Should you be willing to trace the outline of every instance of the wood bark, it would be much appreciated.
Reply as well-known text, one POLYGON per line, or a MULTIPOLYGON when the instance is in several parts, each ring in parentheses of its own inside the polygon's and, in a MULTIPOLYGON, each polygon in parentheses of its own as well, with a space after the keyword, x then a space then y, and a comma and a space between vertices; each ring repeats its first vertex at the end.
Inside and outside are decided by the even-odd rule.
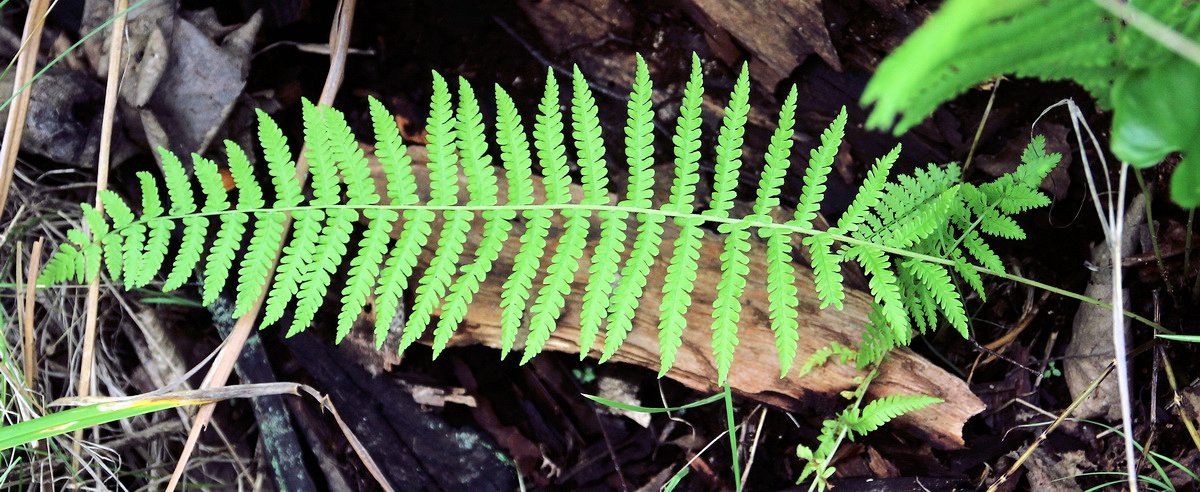
MULTIPOLYGON (((828 412, 846 405, 838 395, 857 386, 856 379, 865 373, 844 364, 830 363, 801 378, 794 371, 781 379, 773 332, 769 328, 765 244, 756 243, 749 254, 750 262, 734 361, 728 380, 733 390, 740 395, 791 411, 828 412)), ((870 385, 868 400, 894 394, 922 394, 935 396, 945 401, 897 419, 898 423, 938 448, 949 449, 963 447, 962 425, 985 407, 965 382, 908 349, 898 349, 882 364, 878 378, 870 385)), ((713 298, 721 274, 719 257, 723 246, 723 235, 710 231, 704 235, 692 305, 687 314, 689 321, 674 366, 666 376, 702 392, 717 392, 716 367, 712 354, 710 330, 713 298)), ((843 310, 821 309, 814 292, 811 269, 795 263, 799 293, 800 333, 796 368, 814 352, 835 342, 854 348, 859 343, 872 303, 868 293, 847 289, 843 310)), ((658 317, 662 282, 677 227, 668 220, 661 253, 651 272, 631 333, 612 360, 657 370, 659 366, 658 317)), ((449 344, 500 347, 500 297, 502 280, 511 270, 522 227, 513 229, 506 247, 476 295, 464 321, 449 344)), ((587 280, 588 259, 598 239, 598 223, 594 217, 588 247, 583 257, 557 328, 546 345, 547 350, 579 354, 579 302, 587 280)), ((419 184, 429 182, 422 148, 410 149, 419 184)), ((470 261, 482 230, 482 220, 476 216, 462 261, 470 261)), ((563 221, 556 215, 543 260, 543 269, 556 247, 563 221)), ((429 261, 437 241, 428 241, 421 266, 429 261)), ((382 184, 383 172, 374 161, 372 175, 382 184)), ((544 192, 540 178, 534 177, 538 200, 544 192)), ((572 185, 576 201, 583 195, 580 187, 572 185)), ((599 344, 588 353, 599 356, 599 344)), ((541 285, 541 274, 534 282, 534 289, 541 285)))

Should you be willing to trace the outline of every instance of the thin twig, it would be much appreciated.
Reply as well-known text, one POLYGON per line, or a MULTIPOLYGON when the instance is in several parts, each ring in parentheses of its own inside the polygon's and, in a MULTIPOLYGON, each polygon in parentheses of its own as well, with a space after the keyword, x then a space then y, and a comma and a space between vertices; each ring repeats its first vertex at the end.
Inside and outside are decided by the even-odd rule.
POLYGON ((1063 421, 1087 398, 1114 369, 1115 364, 1110 363, 1104 371, 1095 379, 1089 385, 1082 394, 1075 399, 1026 449, 1008 469, 988 488, 988 492, 994 492, 998 490, 999 486, 1008 480, 1034 452, 1063 421))
MULTIPOLYGON (((253 330, 266 295, 266 287, 273 278, 280 251, 277 251, 275 260, 269 270, 260 295, 249 311, 237 320, 221 351, 201 384, 200 388, 218 388, 224 385, 232 373, 237 358, 253 330)), ((319 105, 331 105, 343 79, 345 64, 349 49, 350 35, 357 0, 340 0, 330 34, 330 67, 318 101, 319 105)), ((165 490, 171 492, 176 488, 187 468, 187 462, 197 443, 200 433, 211 419, 215 408, 214 404, 206 404, 199 408, 175 469, 165 490)), ((302 149, 297 160, 297 178, 302 184, 307 178, 307 162, 304 156, 306 150, 302 149)), ((284 235, 291 227, 290 217, 284 225, 284 235)))
POLYGON ((3 214, 13 176, 30 99, 32 91, 22 90, 32 79, 36 67, 37 57, 41 42, 41 35, 50 4, 50 0, 32 0, 29 6, 23 30, 22 38, 26 44, 17 55, 16 68, 13 85, 13 100, 10 106, 0 147, 0 215, 3 214))
POLYGON ((23 353, 26 384, 31 390, 34 386, 37 370, 36 360, 37 352, 34 342, 34 312, 36 297, 37 274, 41 267, 41 257, 43 246, 43 238, 39 238, 34 244, 27 269, 23 319, 24 348, 23 353))
POLYGON ((761 407, 760 416, 756 429, 754 438, 745 467, 742 472, 739 488, 744 489, 749 476, 750 471, 754 463, 757 449, 760 439, 764 432, 765 419, 767 412, 767 407, 761 407))

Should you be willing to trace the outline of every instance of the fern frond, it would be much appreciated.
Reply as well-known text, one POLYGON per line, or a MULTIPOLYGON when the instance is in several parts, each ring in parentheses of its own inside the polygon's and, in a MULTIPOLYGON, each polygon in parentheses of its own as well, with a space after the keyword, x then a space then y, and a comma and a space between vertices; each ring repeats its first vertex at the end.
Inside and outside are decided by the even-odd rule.
MULTIPOLYGON (((501 358, 505 358, 515 342, 528 303, 533 282, 541 266, 541 257, 544 252, 551 222, 552 212, 548 210, 528 209, 523 214, 527 225, 520 238, 520 247, 513 261, 513 270, 502 286, 500 303, 501 311, 501 358)), ((515 205, 528 205, 534 203, 532 173, 532 161, 529 143, 519 112, 512 98, 497 84, 495 88, 497 107, 496 133, 506 171, 509 193, 509 203, 515 205)), ((554 173, 554 177, 547 177, 543 181, 548 187, 566 188, 567 179, 565 166, 544 167, 548 175, 554 173)), ((554 199, 563 204, 569 198, 559 188, 551 198, 547 192, 547 203, 554 199)))
POLYGON ((746 284, 746 275, 749 271, 747 253, 750 249, 750 232, 744 224, 739 223, 726 231, 725 244, 721 257, 722 273, 717 285, 716 297, 713 306, 712 342, 715 361, 718 373, 717 385, 725 386, 729 370, 732 366, 734 351, 738 342, 737 335, 741 309, 740 299, 746 284))
POLYGON ((851 204, 843 214, 837 224, 837 229, 846 233, 854 233, 866 219, 870 209, 878 203, 882 196, 888 174, 898 158, 901 147, 899 144, 885 156, 876 160, 875 165, 871 169, 851 204))
MULTIPOLYGON (((489 210, 481 213, 485 222, 482 238, 476 250, 476 260, 462 268, 461 275, 449 288, 447 298, 434 333, 433 351, 435 358, 443 350, 453 333, 467 313, 468 306, 499 255, 509 235, 515 213, 511 210, 489 210)), ((467 178, 470 204, 480 206, 492 206, 497 204, 499 191, 496 178, 491 167, 491 158, 488 154, 481 114, 473 91, 467 81, 460 77, 459 86, 460 101, 457 132, 463 164, 467 178)))
MULTIPOLYGON (((326 209, 325 218, 315 242, 312 255, 307 262, 301 276, 291 323, 286 336, 290 336, 308 328, 322 304, 333 274, 337 269, 346 253, 353 225, 359 216, 355 209, 326 209)), ((338 154, 345 152, 336 149, 346 141, 335 133, 342 131, 330 119, 331 108, 316 107, 309 104, 309 117, 304 119, 313 195, 310 205, 319 206, 334 205, 340 203, 342 186, 338 178, 338 173, 346 164, 340 161, 338 154)))
MULTIPOLYGON (((795 358, 798 336, 798 291, 794 284, 795 276, 791 255, 792 251, 790 237, 782 232, 760 229, 759 234, 767 240, 767 284, 769 307, 769 315, 779 357, 781 378, 787 375, 795 358)), ((768 223, 773 221, 771 211, 779 205, 778 193, 790 164, 790 159, 797 94, 796 88, 793 84, 781 108, 778 126, 773 134, 765 157, 766 163, 760 179, 758 195, 754 205, 752 219, 768 223)))
MULTIPOLYGON (((597 213, 602 220, 600 227, 600 238, 594 249, 588 271, 588 281, 582 298, 580 312, 580 350, 583 355, 589 353, 608 314, 612 294, 627 236, 625 221, 629 214, 625 212, 609 210, 597 213)), ((608 205, 609 200, 604 171, 600 169, 601 155, 599 121, 593 96, 582 73, 575 67, 572 103, 572 121, 573 133, 580 158, 580 166, 584 173, 593 173, 597 176, 584 183, 585 199, 597 204, 608 205)))
MULTIPOLYGON (((282 212, 261 212, 255 214, 255 224, 250 241, 239 268, 234 315, 239 317, 247 313, 263 293, 263 285, 284 241, 284 225, 288 216, 282 212)), ((274 208, 288 208, 296 206, 302 201, 300 185, 296 175, 297 171, 281 129, 264 111, 256 111, 259 137, 275 196, 274 208)))
POLYGON ((805 173, 801 195, 797 204, 793 223, 803 227, 810 227, 816 218, 820 208, 820 203, 825 194, 826 188, 825 183, 845 133, 845 126, 847 119, 847 112, 843 105, 838 115, 826 130, 822 133, 819 146, 811 151, 807 169, 805 173))
MULTIPOLYGON (((562 311, 586 244, 589 225, 586 211, 564 211, 565 222, 563 231, 546 271, 542 286, 530 311, 529 331, 520 364, 525 364, 541 351, 556 326, 557 320, 562 311)), ((570 199, 569 182, 567 176, 562 119, 559 103, 559 89, 552 70, 548 69, 544 93, 536 120, 534 134, 538 158, 545 174, 548 203, 565 203, 570 199)), ((601 161, 580 157, 586 201, 602 199, 607 202, 601 161)), ((576 79, 574 98, 582 104, 584 98, 592 98, 580 74, 576 79)), ((580 147, 580 155, 592 155, 597 150, 593 144, 599 142, 597 130, 595 141, 580 147)), ((576 141, 591 142, 591 138, 585 138, 576 130, 576 141)), ((579 104, 574 104, 573 114, 578 115, 582 112, 579 104)), ((585 120, 580 116, 575 116, 573 123, 577 125, 585 120)), ((502 353, 508 352, 502 346, 502 353)))
MULTIPOLYGON (((412 312, 407 321, 399 343, 398 354, 402 352, 421 337, 430 321, 433 311, 440 303, 453 277, 469 231, 472 212, 456 209, 447 212, 433 257, 417 284, 412 312)), ((457 161, 454 151, 459 140, 457 136, 458 123, 456 119, 447 82, 434 71, 434 90, 429 121, 427 125, 431 190, 430 203, 442 206, 457 204, 458 182, 457 161)), ((464 143, 457 147, 463 154, 463 160, 479 157, 474 148, 464 143)), ((463 167, 470 169, 475 163, 464 162, 463 167)))
MULTIPOLYGON (((687 324, 686 313, 692 302, 691 295, 694 285, 702 233, 699 221, 689 217, 677 216, 674 221, 679 227, 679 233, 673 243, 672 254, 665 274, 660 307, 659 337, 660 343, 660 366, 659 377, 663 376, 674 363, 676 353, 682 342, 682 333, 687 324)), ((665 206, 681 213, 691 213, 694 208, 696 186, 699 180, 698 164, 700 143, 701 107, 703 100, 703 88, 702 67, 698 56, 693 53, 691 72, 685 88, 674 138, 675 174, 672 184, 670 202, 665 206)))
POLYGON ((853 435, 864 435, 872 432, 895 418, 943 401, 939 398, 925 395, 891 395, 874 400, 859 410, 850 413, 844 422, 853 435))
POLYGON ((144 172, 137 173, 142 192, 142 220, 146 221, 147 233, 144 252, 141 257, 142 266, 141 275, 130 283, 126 288, 139 288, 148 284, 162 267, 167 253, 171 233, 174 228, 174 222, 161 217, 165 213, 159 195, 160 191, 156 181, 150 173, 144 172))
POLYGON ((846 252, 846 256, 855 258, 862 267, 867 277, 870 290, 876 301, 880 306, 880 311, 895 339, 905 344, 911 336, 908 314, 904 308, 904 304, 901 298, 897 280, 893 271, 891 260, 880 250, 871 246, 862 245, 849 248, 846 252))
MULTIPOLYGON (((621 271, 608 312, 608 324, 601 361, 607 361, 623 343, 632 326, 633 317, 643 293, 651 267, 659 253, 662 238, 664 217, 657 214, 638 213, 635 218, 639 224, 630 255, 621 271)), ((628 122, 626 128, 626 156, 630 171, 627 196, 621 204, 626 207, 649 209, 653 208, 652 198, 654 181, 653 158, 654 114, 651 101, 652 89, 648 68, 641 56, 637 54, 637 66, 632 94, 628 103, 628 122)), ((581 357, 588 352, 581 350, 581 357)))
POLYGON ((968 322, 961 298, 950 276, 943 266, 914 259, 910 259, 903 262, 904 268, 912 272, 918 283, 916 289, 926 292, 933 298, 951 326, 958 330, 964 338, 970 338, 968 331, 968 322))
POLYGON ((715 173, 712 197, 707 214, 718 218, 727 218, 736 198, 736 189, 738 182, 738 171, 741 166, 741 162, 744 128, 749 109, 749 89, 748 66, 743 64, 729 101, 718 137, 715 152, 715 173))

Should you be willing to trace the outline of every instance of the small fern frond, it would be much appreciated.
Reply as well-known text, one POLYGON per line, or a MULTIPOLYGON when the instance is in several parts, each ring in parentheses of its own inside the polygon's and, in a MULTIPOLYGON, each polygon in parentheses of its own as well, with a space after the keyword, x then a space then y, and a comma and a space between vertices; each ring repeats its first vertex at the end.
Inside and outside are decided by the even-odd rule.
POLYGON ((714 356, 718 374, 717 386, 725 385, 733 361, 734 351, 738 342, 737 335, 741 309, 740 298, 745 288, 749 260, 747 254, 751 246, 749 242, 750 232, 743 223, 739 223, 726 232, 725 246, 720 258, 722 266, 721 278, 718 282, 716 296, 713 306, 712 341, 714 356))
POLYGON ((159 188, 153 176, 147 172, 138 172, 137 176, 142 190, 142 219, 147 223, 147 233, 145 245, 145 251, 141 258, 142 264, 141 275, 130 284, 129 288, 138 288, 148 285, 161 268, 168 252, 168 245, 175 222, 161 217, 165 214, 159 195, 159 188))
POLYGON ((803 227, 810 227, 815 220, 820 209, 820 203, 826 192, 826 180, 844 136, 847 113, 843 105, 838 115, 826 130, 822 133, 819 146, 811 151, 807 169, 803 181, 802 192, 797 204, 793 223, 803 227))
MULTIPOLYGON (((697 264, 703 231, 699 227, 700 221, 679 215, 674 221, 679 227, 665 275, 660 306, 659 338, 660 344, 660 366, 659 377, 663 376, 674 363, 676 353, 682 342, 683 331, 687 324, 686 313, 692 302, 691 295, 696 277, 697 264)), ((685 88, 675 134, 672 140, 675 158, 675 175, 672 183, 670 202, 665 206, 681 213, 692 213, 695 203, 696 186, 699 180, 698 167, 701 130, 701 105, 703 101, 703 90, 702 67, 698 56, 693 53, 691 72, 685 88)))
POLYGON ((899 144, 885 156, 876 160, 874 167, 872 167, 854 199, 837 223, 837 229, 846 233, 854 233, 867 218, 870 209, 874 207, 882 197, 887 178, 891 168, 898 158, 901 147, 899 144))
POLYGON ((746 123, 749 109, 749 89, 748 66, 743 64, 729 101, 718 137, 715 152, 715 173, 712 197, 707 214, 718 218, 727 218, 736 198, 736 191, 741 163, 744 127, 746 123))
MULTIPOLYGON (((509 235, 515 213, 510 210, 489 210, 482 213, 484 221, 483 236, 475 252, 475 260, 462 268, 461 275, 449 288, 447 297, 434 333, 433 350, 435 358, 444 349, 454 331, 465 317, 470 303, 498 257, 509 235)), ((491 165, 491 158, 488 154, 482 119, 474 92, 466 79, 460 77, 459 85, 460 103, 458 134, 463 165, 466 173, 471 204, 477 206, 493 206, 498 203, 499 187, 491 165)))
MULTIPOLYGON (((769 306, 769 315, 779 357, 781 377, 786 376, 795 358, 798 336, 798 291, 794 284, 795 270, 792 265, 792 248, 790 237, 778 231, 760 228, 759 235, 767 239, 767 286, 769 306)), ((765 158, 766 163, 760 179, 758 195, 753 208, 753 220, 769 223, 773 221, 771 211, 779 205, 778 193, 790 164, 790 159, 797 94, 797 88, 793 85, 786 98, 780 111, 778 127, 772 135, 765 158)))
POLYGON ((890 395, 872 401, 857 411, 850 412, 842 418, 844 422, 852 433, 851 438, 855 435, 864 435, 872 432, 895 418, 943 401, 939 398, 925 395, 890 395))
MULTIPOLYGON (((401 353, 422 336, 431 319, 434 310, 441 302, 456 270, 470 227, 472 212, 459 209, 446 211, 444 221, 433 257, 417 284, 412 311, 407 320, 399 344, 398 353, 401 353)), ((429 149, 431 189, 431 203, 444 206, 457 204, 458 182, 457 159, 454 153, 456 146, 464 154, 462 159, 478 158, 478 154, 468 141, 460 141, 456 133, 460 127, 456 118, 447 82, 434 71, 434 89, 430 117, 427 126, 429 149)), ((463 167, 469 169, 476 164, 464 162, 463 167)))
POLYGON ((368 99, 383 182, 379 182, 342 113, 303 101, 304 147, 312 179, 305 189, 280 128, 260 111, 258 132, 275 202, 268 205, 248 155, 231 142, 225 144, 237 202, 234 207, 217 164, 193 155, 198 198, 180 160, 163 150, 163 170, 170 211, 164 211, 159 184, 142 172, 140 215, 112 191, 98 196, 108 214, 83 206, 84 221, 93 234, 71 230, 38 279, 47 283, 94 278, 104 266, 112 279, 132 288, 149 283, 172 257, 164 289, 177 289, 201 267, 202 301, 212 304, 224 290, 236 258, 241 254, 235 310, 241 316, 266 292, 263 325, 276 323, 290 313, 289 335, 307 328, 325 301, 335 273, 346 265, 346 281, 340 289, 336 339, 345 338, 373 293, 376 304, 375 344, 382 345, 393 326, 400 325, 398 352, 422 338, 440 307, 431 343, 435 357, 447 346, 505 247, 520 242, 500 292, 501 357, 513 350, 523 323, 529 323, 521 364, 543 351, 560 320, 583 263, 588 265, 579 305, 581 356, 586 356, 606 327, 600 361, 612 358, 632 330, 662 248, 667 220, 678 228, 665 269, 659 304, 660 375, 673 366, 687 325, 702 253, 706 222, 724 234, 712 307, 712 346, 719 385, 727 383, 733 362, 755 234, 765 240, 767 307, 783 377, 793 366, 799 343, 797 270, 792 263, 794 233, 801 233, 810 253, 816 292, 822 307, 841 307, 845 298, 841 262, 859 262, 875 302, 858 354, 838 344, 803 364, 802 374, 833 357, 865 366, 879 362, 891 349, 936 326, 940 315, 965 336, 970 322, 951 269, 971 288, 983 295, 982 270, 967 259, 999 272, 1003 265, 984 235, 1015 237, 1024 234, 1013 215, 1049 202, 1037 188, 1060 156, 1046 154, 1044 138, 1032 141, 1017 172, 983 185, 962 183, 958 166, 933 166, 887 181, 900 147, 878 160, 837 225, 820 233, 815 222, 847 120, 844 107, 810 155, 797 211, 784 225, 775 221, 780 195, 791 161, 798 92, 792 87, 782 105, 752 208, 745 217, 734 217, 749 108, 749 70, 742 66, 716 137, 713 189, 705 211, 697 204, 703 86, 701 61, 694 56, 673 139, 674 175, 666 205, 655 204, 654 112, 649 68, 639 55, 627 111, 624 152, 628 173, 625 195, 613 206, 597 103, 583 74, 575 69, 570 100, 571 134, 581 177, 582 201, 576 198, 568 171, 561 94, 551 70, 533 127, 533 145, 543 178, 545 201, 537 203, 532 150, 514 100, 497 86, 495 140, 508 191, 503 199, 479 102, 467 80, 459 78, 457 108, 446 80, 436 73, 427 127, 429 184, 426 204, 394 118, 378 100, 368 99), (174 255, 166 253, 174 221, 182 223, 182 244, 174 255), (415 272, 440 218, 441 226, 424 271, 415 272), (399 323, 401 300, 411 287, 414 301, 405 323, 399 323), (589 247, 592 220, 599 221, 598 239, 589 247), (279 263, 273 283, 264 285, 276 256, 279 263), (510 240, 512 229, 523 218, 520 240, 510 240), (551 254, 549 234, 562 229, 551 254), (465 251, 468 236, 479 238, 472 251, 465 251), (217 224, 214 241, 206 240, 213 221, 217 224), (283 232, 291 214, 292 233, 283 232))
MULTIPOLYGON (((525 364, 541 351, 556 327, 557 320, 561 313, 587 242, 588 221, 586 212, 564 211, 565 222, 563 231, 546 271, 545 277, 530 312, 529 328, 521 363, 525 364)), ((547 203, 567 203, 570 199, 569 180, 567 174, 559 89, 552 70, 548 69, 544 93, 536 120, 534 135, 538 158, 543 170, 547 192, 547 203)), ((585 121, 580 117, 582 98, 591 98, 581 74, 576 77, 573 110, 575 126, 585 121)), ((588 188, 603 190, 603 172, 590 172, 584 162, 582 172, 585 194, 584 200, 588 201, 588 188)), ((581 137, 577 128, 576 141, 590 139, 581 137)), ((502 342, 502 354, 508 353, 502 342)), ((602 192, 603 200, 607 201, 606 192, 602 192)), ((502 338, 507 338, 510 334, 502 334, 502 338)), ((510 335, 515 340, 516 332, 510 335)))
MULTIPOLYGON (((644 290, 651 267, 659 253, 663 230, 661 223, 665 220, 661 215, 640 213, 635 218, 639 223, 631 252, 623 267, 608 310, 607 329, 601 361, 607 361, 624 342, 627 334, 632 328, 632 322, 644 290)), ((648 67, 642 57, 638 55, 633 90, 628 103, 628 120, 626 128, 626 158, 630 170, 627 197, 620 204, 627 207, 649 209, 653 207, 652 198, 654 181, 653 158, 654 114, 651 101, 652 89, 648 67)), ((581 357, 586 356, 587 350, 581 350, 581 357)))
MULTIPOLYGON (((533 281, 541 267, 541 257, 545 248, 551 222, 552 211, 531 209, 524 212, 526 227, 520 238, 520 247, 513 261, 513 270, 503 284, 501 294, 501 358, 505 358, 515 342, 530 296, 533 281)), ((519 112, 512 98, 497 84, 495 88, 497 107, 496 135, 501 151, 501 159, 505 166, 509 192, 509 203, 513 205, 529 205, 534 203, 532 172, 532 161, 529 143, 519 112)), ((558 166, 554 172, 561 173, 552 180, 564 187, 567 179, 564 166, 558 166)), ((556 190, 557 199, 563 199, 562 194, 556 190)), ((542 182, 548 184, 552 179, 548 178, 542 182)))
MULTIPOLYGON (((627 212, 608 210, 597 213, 601 219, 599 240, 590 259, 591 263, 588 270, 589 279, 584 290, 580 312, 580 353, 585 356, 589 353, 607 316, 620 266, 621 256, 625 249, 627 212)), ((599 122, 593 96, 582 74, 576 66, 573 88, 572 122, 583 173, 595 173, 595 177, 584 183, 585 201, 591 199, 595 204, 608 205, 609 200, 604 171, 600 169, 601 155, 597 155, 599 140, 599 122)))

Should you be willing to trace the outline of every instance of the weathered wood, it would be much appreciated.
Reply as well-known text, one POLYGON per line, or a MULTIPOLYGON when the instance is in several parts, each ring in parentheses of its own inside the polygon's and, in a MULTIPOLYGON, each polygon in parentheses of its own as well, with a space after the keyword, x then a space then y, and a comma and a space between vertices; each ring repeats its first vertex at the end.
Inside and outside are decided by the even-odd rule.
MULTIPOLYGON (((760 244, 751 250, 738 344, 728 382, 741 395, 794 411, 809 408, 828 409, 842 391, 856 387, 854 379, 864 373, 846 365, 830 364, 800 378, 793 373, 781 379, 773 334, 769 327, 765 248, 760 244)), ((961 430, 966 420, 986 408, 964 382, 908 349, 896 350, 881 367, 881 373, 869 389, 871 399, 894 394, 924 394, 940 397, 944 402, 898 419, 899 423, 939 448, 955 448, 963 446, 961 430)), ((697 390, 716 392, 716 366, 712 356, 710 330, 713 298, 720 275, 719 257, 724 242, 720 234, 708 233, 704 236, 692 306, 687 314, 689 321, 675 364, 667 376, 697 390)), ((849 346, 858 346, 871 304, 868 294, 848 289, 843 310, 819 309, 809 268, 796 263, 801 328, 797 358, 799 364, 817 350, 834 342, 849 346)), ((677 227, 668 222, 662 251, 652 271, 630 335, 612 360, 654 369, 659 367, 658 332, 658 311, 662 282, 677 227)), ((500 344, 500 297, 502 280, 511 270, 521 228, 517 227, 476 297, 450 345, 481 344, 497 348, 500 344)), ((547 350, 578 353, 580 295, 587 279, 587 262, 599 233, 594 221, 588 245, 557 328, 546 345, 547 350)), ((554 218, 543 266, 551 255, 561 232, 561 217, 554 218)), ((428 183, 422 148, 413 150, 415 169, 420 183, 428 183)), ((464 253, 468 259, 479 241, 482 223, 478 216, 464 253)), ((424 262, 432 252, 435 241, 428 242, 424 262)), ((382 172, 375 164, 373 174, 381 184, 382 172)), ((536 179, 536 192, 540 197, 543 191, 540 179, 536 179)), ((578 186, 572 187, 577 200, 582 194, 578 186)), ((534 288, 542 283, 539 275, 534 288)), ((599 345, 591 353, 598 354, 599 345)))
POLYGON ((826 27, 820 0, 682 0, 682 5, 711 37, 724 32, 750 53, 751 61, 751 76, 767 87, 772 88, 791 73, 810 54, 817 54, 829 65, 840 71, 841 65, 826 27))

